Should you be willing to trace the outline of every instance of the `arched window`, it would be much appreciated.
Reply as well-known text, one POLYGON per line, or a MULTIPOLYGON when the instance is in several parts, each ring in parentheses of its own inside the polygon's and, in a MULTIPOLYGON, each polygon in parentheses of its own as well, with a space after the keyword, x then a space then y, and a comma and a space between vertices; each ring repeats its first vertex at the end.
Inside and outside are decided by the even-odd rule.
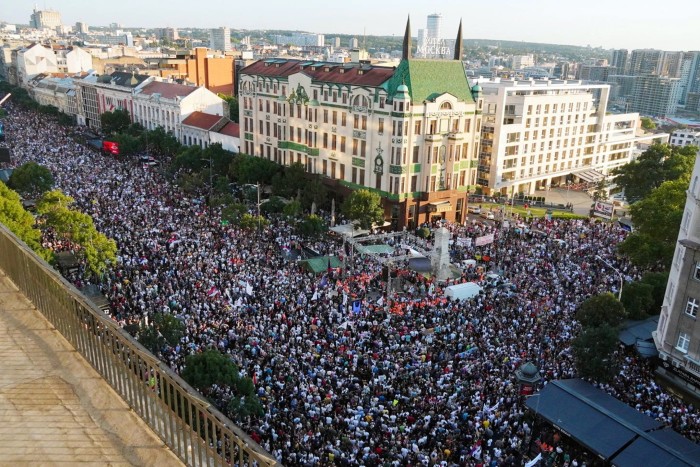
POLYGON ((359 95, 353 99, 353 106, 360 107, 369 107, 369 101, 365 96, 359 95))
POLYGON ((443 102, 440 106, 440 110, 451 110, 452 108, 452 107, 451 103, 446 101, 447 102, 443 102))

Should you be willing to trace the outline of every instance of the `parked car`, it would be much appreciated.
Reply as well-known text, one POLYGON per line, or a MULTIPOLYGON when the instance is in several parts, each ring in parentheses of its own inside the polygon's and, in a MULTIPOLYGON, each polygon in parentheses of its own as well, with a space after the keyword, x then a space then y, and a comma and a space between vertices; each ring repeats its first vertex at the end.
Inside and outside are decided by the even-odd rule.
POLYGON ((485 219, 494 220, 495 218, 494 214, 490 211, 484 211, 480 213, 480 216, 485 219))
POLYGON ((481 212, 481 208, 478 206, 469 206, 468 211, 473 214, 480 214, 481 212))

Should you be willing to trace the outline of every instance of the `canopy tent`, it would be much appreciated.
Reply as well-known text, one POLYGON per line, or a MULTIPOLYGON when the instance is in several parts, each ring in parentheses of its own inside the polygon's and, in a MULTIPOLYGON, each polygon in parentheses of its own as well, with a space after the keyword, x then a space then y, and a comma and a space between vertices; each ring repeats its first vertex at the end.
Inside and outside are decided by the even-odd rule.
POLYGON ((329 230, 338 234, 348 237, 355 237, 371 233, 367 230, 361 229, 358 227, 353 226, 353 224, 340 224, 330 228, 329 230))
POLYGON ((367 245, 357 244, 356 248, 359 254, 391 254, 395 252, 394 248, 390 246, 385 244, 377 245, 367 245))
POLYGON ((644 465, 639 459, 655 459, 655 465, 691 466, 700 464, 700 447, 674 432, 673 435, 661 434, 662 423, 643 414, 588 383, 579 379, 551 381, 537 394, 525 400, 527 407, 573 439, 613 465, 622 467, 644 465), (671 437, 674 444, 665 444, 664 438, 671 437), (656 459, 670 459, 666 462, 656 464, 656 459))
POLYGON ((339 258, 335 256, 321 256, 301 261, 301 263, 304 263, 307 268, 315 274, 318 274, 325 271, 329 268, 339 268, 343 266, 343 265, 339 258))
POLYGON ((588 183, 597 183, 604 179, 606 176, 602 173, 592 169, 587 169, 575 172, 571 174, 588 183))

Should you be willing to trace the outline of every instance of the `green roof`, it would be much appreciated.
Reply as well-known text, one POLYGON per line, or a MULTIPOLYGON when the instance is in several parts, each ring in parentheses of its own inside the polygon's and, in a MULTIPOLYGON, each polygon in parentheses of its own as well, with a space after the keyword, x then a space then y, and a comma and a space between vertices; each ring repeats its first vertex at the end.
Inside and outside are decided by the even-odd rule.
POLYGON ((334 256, 321 256, 302 261, 313 273, 317 274, 323 272, 327 270, 329 266, 329 261, 331 268, 342 268, 342 263, 338 257, 334 256))
POLYGON ((440 95, 448 93, 466 102, 474 102, 471 92, 471 87, 468 81, 464 67, 461 61, 457 60, 415 59, 402 60, 392 78, 383 84, 383 85, 392 99, 397 92, 397 88, 402 84, 407 84, 411 98, 414 103, 421 103, 425 101, 433 101, 440 95))

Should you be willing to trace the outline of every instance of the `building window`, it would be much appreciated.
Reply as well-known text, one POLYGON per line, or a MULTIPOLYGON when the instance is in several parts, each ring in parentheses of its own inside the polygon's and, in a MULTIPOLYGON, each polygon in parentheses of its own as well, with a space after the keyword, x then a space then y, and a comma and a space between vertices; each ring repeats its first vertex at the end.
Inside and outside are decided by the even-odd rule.
POLYGON ((700 306, 700 304, 697 299, 690 297, 687 302, 685 313, 693 317, 697 316, 698 309, 700 306))
POLYGON ((686 333, 680 333, 677 344, 676 349, 684 353, 687 353, 689 348, 690 338, 688 334, 686 333))
POLYGON ((383 118, 379 118, 378 121, 378 134, 382 135, 384 130, 384 120, 383 118))
POLYGON ((700 262, 696 264, 694 273, 694 277, 696 280, 700 280, 700 262))

